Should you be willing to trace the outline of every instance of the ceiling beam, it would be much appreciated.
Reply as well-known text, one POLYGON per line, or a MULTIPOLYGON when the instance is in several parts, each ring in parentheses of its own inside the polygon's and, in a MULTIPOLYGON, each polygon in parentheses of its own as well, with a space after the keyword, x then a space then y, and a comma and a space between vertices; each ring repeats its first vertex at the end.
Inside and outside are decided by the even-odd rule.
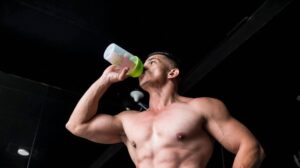
POLYGON ((220 45, 218 46, 206 55, 203 60, 196 64, 195 68, 190 71, 186 76, 186 77, 182 79, 181 87, 180 92, 185 93, 193 88, 204 76, 218 65, 228 56, 246 41, 259 30, 263 27, 270 21, 271 21, 273 17, 280 13, 285 7, 294 0, 266 0, 251 16, 247 16, 242 19, 227 35, 223 42, 219 43, 220 45))

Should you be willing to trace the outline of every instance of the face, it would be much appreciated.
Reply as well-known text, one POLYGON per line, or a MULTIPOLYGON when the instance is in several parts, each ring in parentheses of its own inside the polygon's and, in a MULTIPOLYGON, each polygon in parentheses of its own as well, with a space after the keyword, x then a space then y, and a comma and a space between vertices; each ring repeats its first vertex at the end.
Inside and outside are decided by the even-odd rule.
POLYGON ((168 73, 172 67, 172 65, 166 56, 157 54, 159 55, 153 55, 151 56, 145 61, 144 66, 144 72, 139 78, 140 86, 143 88, 148 86, 155 85, 163 84, 167 79, 168 73))

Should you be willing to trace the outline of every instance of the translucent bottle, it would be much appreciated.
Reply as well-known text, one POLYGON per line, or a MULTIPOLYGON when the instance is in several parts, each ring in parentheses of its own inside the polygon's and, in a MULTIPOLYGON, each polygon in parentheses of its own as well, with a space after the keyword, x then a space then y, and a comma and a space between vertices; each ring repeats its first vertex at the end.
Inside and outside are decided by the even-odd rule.
POLYGON ((111 64, 119 66, 122 68, 123 67, 128 67, 129 69, 128 73, 126 74, 132 77, 138 77, 142 74, 143 70, 143 64, 139 57, 133 55, 127 51, 116 44, 115 43, 111 43, 105 50, 104 55, 104 59, 111 63, 111 64))

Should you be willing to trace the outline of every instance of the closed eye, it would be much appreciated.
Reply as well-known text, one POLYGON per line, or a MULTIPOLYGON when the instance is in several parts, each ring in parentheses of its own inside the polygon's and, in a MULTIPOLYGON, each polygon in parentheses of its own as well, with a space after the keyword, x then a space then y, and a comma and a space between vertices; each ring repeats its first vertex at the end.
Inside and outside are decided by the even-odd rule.
POLYGON ((146 61, 146 62, 151 65, 154 63, 156 63, 157 59, 156 61, 156 58, 151 58, 146 61))

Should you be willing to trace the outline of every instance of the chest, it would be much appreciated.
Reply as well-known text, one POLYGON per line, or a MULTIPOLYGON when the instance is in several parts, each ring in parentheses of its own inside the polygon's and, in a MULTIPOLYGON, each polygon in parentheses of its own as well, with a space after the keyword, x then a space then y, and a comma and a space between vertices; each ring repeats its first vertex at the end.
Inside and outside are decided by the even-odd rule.
POLYGON ((157 115, 153 115, 152 113, 145 112, 138 115, 132 118, 124 123, 124 129, 129 141, 133 141, 137 143, 140 143, 148 141, 157 141, 163 143, 163 142, 167 143, 180 140, 187 140, 195 136, 201 132, 204 122, 204 118, 200 115, 190 110, 184 109, 186 110, 180 109, 176 109, 174 110, 164 111, 157 115))

